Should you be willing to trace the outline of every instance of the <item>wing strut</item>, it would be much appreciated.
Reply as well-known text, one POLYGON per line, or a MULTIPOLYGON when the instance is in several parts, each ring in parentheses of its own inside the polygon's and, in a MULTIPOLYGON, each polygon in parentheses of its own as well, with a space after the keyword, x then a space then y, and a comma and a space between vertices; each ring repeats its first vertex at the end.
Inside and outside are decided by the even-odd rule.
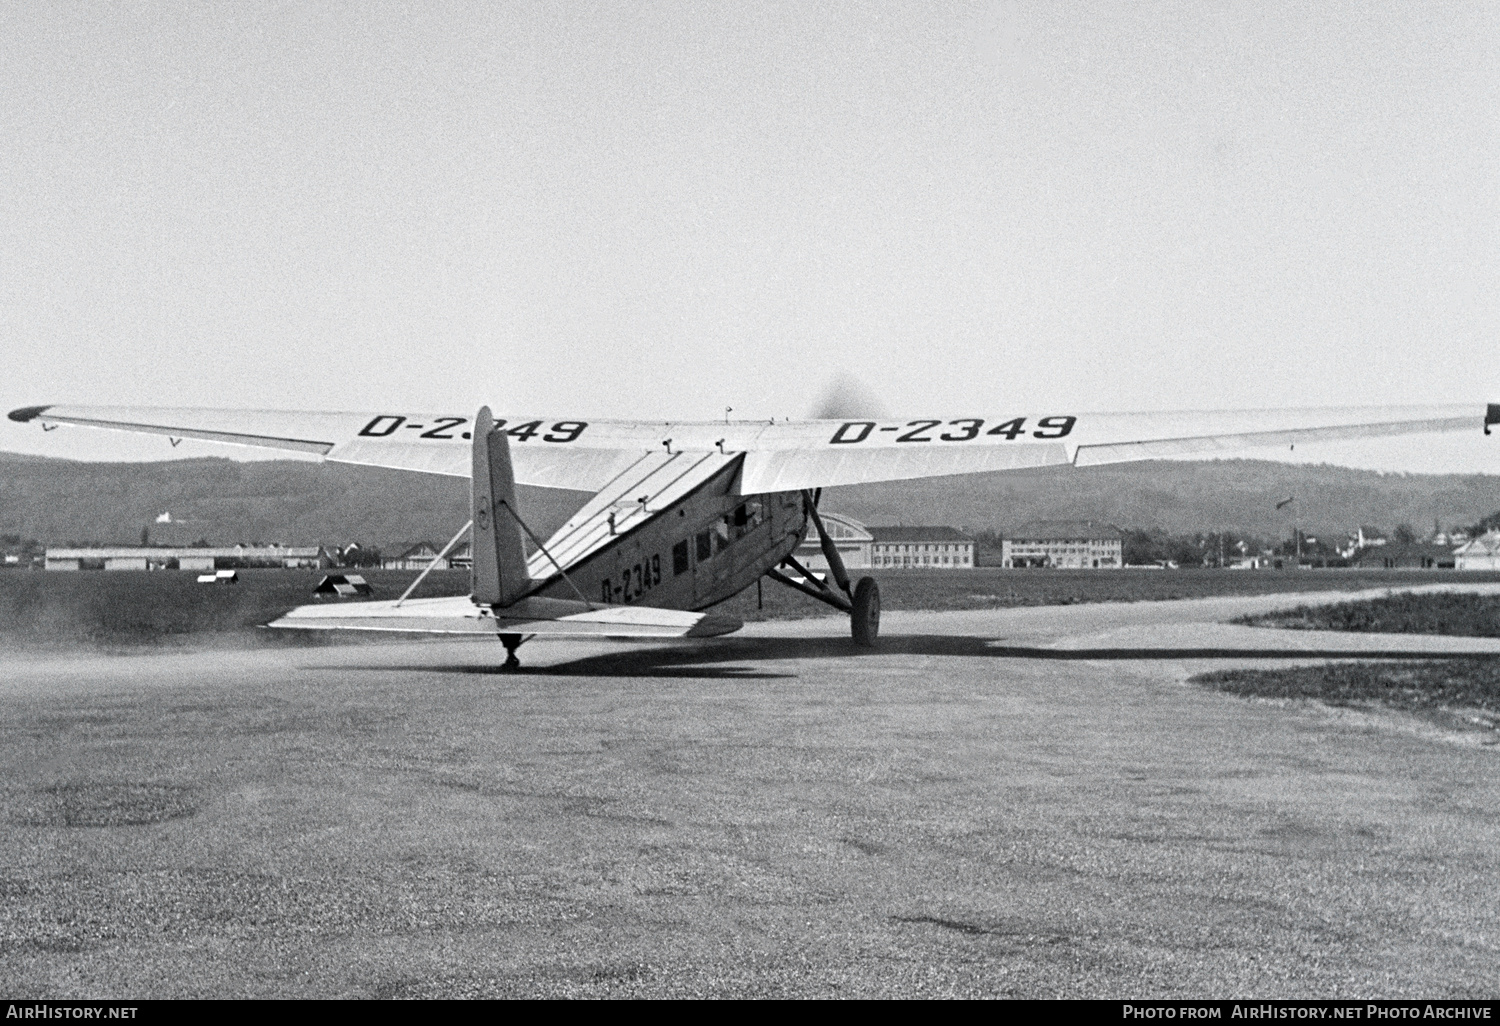
POLYGON ((473 523, 471 518, 452 538, 395 602, 393 608, 399 608, 431 571, 456 545, 466 532, 468 532, 473 523))
POLYGON ((587 603, 589 601, 569 576, 563 567, 521 517, 515 509, 507 504, 506 508, 516 522, 537 547, 540 552, 555 566, 563 579, 581 600, 587 603))

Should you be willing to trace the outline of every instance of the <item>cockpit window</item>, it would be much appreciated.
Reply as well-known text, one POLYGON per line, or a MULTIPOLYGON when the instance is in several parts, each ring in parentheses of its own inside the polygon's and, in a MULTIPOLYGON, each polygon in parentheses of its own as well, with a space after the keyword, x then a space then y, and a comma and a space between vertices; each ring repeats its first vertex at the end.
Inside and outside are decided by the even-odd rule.
POLYGON ((715 553, 722 551, 764 523, 764 510, 761 502, 756 499, 743 503, 727 514, 714 521, 708 530, 700 533, 696 538, 697 557, 700 562, 708 559, 715 553))

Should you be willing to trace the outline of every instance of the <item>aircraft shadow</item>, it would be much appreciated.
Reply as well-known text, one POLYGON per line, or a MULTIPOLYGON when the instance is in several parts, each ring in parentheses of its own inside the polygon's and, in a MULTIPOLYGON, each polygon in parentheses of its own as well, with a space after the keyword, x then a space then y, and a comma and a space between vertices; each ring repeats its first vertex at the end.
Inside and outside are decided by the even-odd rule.
POLYGON ((1425 652, 1399 649, 1360 651, 1289 648, 1172 647, 1168 648, 1109 647, 1058 649, 1024 645, 1006 645, 993 638, 938 635, 883 636, 875 648, 860 648, 847 638, 743 638, 702 645, 654 648, 606 653, 549 665, 523 666, 516 670, 502 669, 503 654, 498 654, 494 665, 430 664, 347 666, 340 668, 515 676, 600 677, 645 677, 699 679, 784 679, 797 675, 767 671, 744 663, 805 659, 855 659, 894 655, 1025 660, 1077 661, 1222 660, 1310 659, 1411 660, 1499 658, 1485 653, 1425 652))

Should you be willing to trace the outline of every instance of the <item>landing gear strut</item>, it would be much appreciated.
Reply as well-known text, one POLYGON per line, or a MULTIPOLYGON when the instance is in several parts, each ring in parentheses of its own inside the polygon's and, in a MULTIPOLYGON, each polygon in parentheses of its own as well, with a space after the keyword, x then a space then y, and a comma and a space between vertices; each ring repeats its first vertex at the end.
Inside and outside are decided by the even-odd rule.
POLYGON ((852 588, 847 570, 817 511, 815 495, 804 491, 804 505, 808 515, 819 532, 821 547, 831 575, 841 590, 836 590, 810 572, 790 555, 782 563, 801 573, 802 581, 797 580, 774 568, 766 572, 773 579, 850 614, 852 636, 855 644, 864 647, 873 647, 878 636, 880 620, 880 601, 878 584, 873 578, 863 577, 852 588))
POLYGON ((507 653, 507 658, 502 668, 507 671, 514 671, 519 669, 521 665, 516 653, 519 647, 525 639, 521 634, 501 634, 497 636, 505 646, 507 653))

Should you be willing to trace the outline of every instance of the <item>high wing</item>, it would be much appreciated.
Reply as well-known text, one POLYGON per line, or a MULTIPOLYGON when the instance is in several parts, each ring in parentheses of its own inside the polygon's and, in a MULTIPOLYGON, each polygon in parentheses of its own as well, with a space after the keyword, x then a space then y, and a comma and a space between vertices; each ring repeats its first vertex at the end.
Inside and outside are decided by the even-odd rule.
POLYGON ((691 638, 712 637, 732 632, 743 626, 738 619, 724 615, 640 606, 593 607, 580 601, 531 597, 495 610, 477 604, 467 595, 440 598, 300 606, 267 625, 276 628, 325 630, 336 629, 482 635, 493 636, 502 633, 555 636, 627 638, 691 638))
MULTIPOLYGON (((495 422, 509 436, 516 483, 597 492, 647 461, 705 454, 744 458, 736 490, 744 494, 1067 464, 1079 466, 1386 435, 1484 429, 1500 421, 1500 404, 1341 407, 1301 409, 1108 414, 1073 413, 1065 409, 976 411, 974 416, 898 420, 658 421, 587 420, 515 415, 495 422)), ((333 461, 468 477, 472 416, 404 411, 353 413, 50 405, 13 410, 11 420, 122 430, 318 454, 333 461)))

